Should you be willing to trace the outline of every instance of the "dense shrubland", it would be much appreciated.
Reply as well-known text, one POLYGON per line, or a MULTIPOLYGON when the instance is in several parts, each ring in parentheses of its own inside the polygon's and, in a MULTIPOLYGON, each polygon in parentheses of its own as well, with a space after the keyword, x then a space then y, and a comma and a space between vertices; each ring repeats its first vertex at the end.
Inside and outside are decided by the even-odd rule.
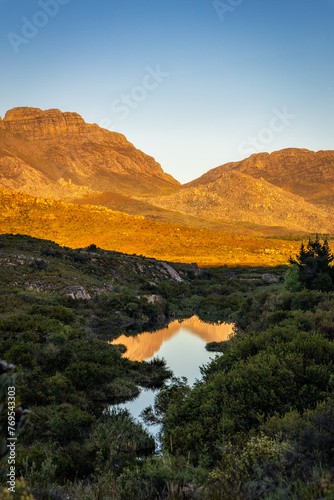
POLYGON ((285 266, 271 270, 281 281, 269 284, 261 278, 266 268, 207 269, 177 268, 184 282, 158 278, 153 267, 148 277, 134 270, 133 261, 118 254, 106 254, 93 247, 84 252, 70 250, 37 240, 3 236, 1 252, 6 255, 23 254, 31 257, 19 267, 1 265, 2 283, 0 289, 0 358, 16 364, 16 385, 21 404, 31 411, 29 422, 19 440, 17 468, 30 489, 37 499, 134 499, 139 500, 185 498, 240 499, 310 499, 334 497, 333 467, 334 431, 334 292, 320 287, 316 272, 309 286, 301 279, 295 261, 293 279, 285 266), (105 342, 123 333, 129 334, 166 323, 171 319, 188 317, 194 314, 211 321, 234 320, 239 330, 233 339, 210 347, 224 353, 202 368, 202 379, 190 390, 185 381, 173 378, 166 382, 170 374, 163 362, 137 363, 122 357, 122 350, 105 342), (162 423, 163 455, 154 456, 154 439, 126 412, 105 411, 109 406, 136 396, 142 387, 161 387, 153 408, 145 410, 145 421, 162 423), (61 284, 65 279, 67 287, 79 282, 89 291, 92 300, 74 299, 65 295, 61 284), (93 292, 109 277, 110 287, 98 293, 93 292), (41 291, 28 287, 37 282, 50 285, 41 291), (150 304, 146 297, 152 293, 160 299, 150 304))
MULTIPOLYGON (((301 274, 297 276, 301 291, 291 291, 270 287, 245 296, 240 300, 237 314, 238 332, 233 340, 214 346, 225 354, 202 368, 202 378, 191 391, 180 381, 174 381, 173 385, 162 389, 156 399, 155 408, 144 412, 147 420, 159 419, 163 426, 162 438, 165 450, 174 457, 185 456, 197 472, 204 468, 208 471, 205 494, 209 498, 287 498, 306 499, 334 497, 333 467, 334 463, 334 293, 319 290, 318 275, 332 276, 331 255, 327 247, 316 240, 308 244, 309 257, 302 264, 301 274), (312 253, 316 244, 324 253, 323 266, 315 264, 320 253, 312 253), (312 270, 312 279, 305 280, 310 274, 305 266, 312 270)), ((304 255, 305 249, 302 245, 300 254, 304 255)), ((295 259, 300 262, 300 255, 295 259)), ((286 281, 290 279, 289 272, 286 281)))

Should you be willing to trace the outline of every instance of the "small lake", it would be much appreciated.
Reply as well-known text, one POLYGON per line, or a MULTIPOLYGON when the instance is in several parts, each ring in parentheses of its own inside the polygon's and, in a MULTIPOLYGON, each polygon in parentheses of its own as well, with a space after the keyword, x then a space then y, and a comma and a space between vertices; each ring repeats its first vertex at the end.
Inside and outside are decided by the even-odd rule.
MULTIPOLYGON (((123 344, 128 348, 124 356, 134 361, 148 361, 155 357, 164 358, 168 366, 176 377, 187 377, 189 385, 193 385, 196 379, 201 378, 200 367, 215 357, 215 353, 209 352, 204 348, 208 342, 219 342, 230 339, 234 332, 234 323, 228 323, 212 324, 201 321, 196 315, 183 321, 173 321, 165 328, 152 332, 146 332, 130 337, 123 335, 111 342, 113 344, 123 344)), ((127 408, 133 416, 137 419, 144 408, 153 404, 156 391, 142 390, 141 394, 133 401, 118 405, 119 408, 127 408)))

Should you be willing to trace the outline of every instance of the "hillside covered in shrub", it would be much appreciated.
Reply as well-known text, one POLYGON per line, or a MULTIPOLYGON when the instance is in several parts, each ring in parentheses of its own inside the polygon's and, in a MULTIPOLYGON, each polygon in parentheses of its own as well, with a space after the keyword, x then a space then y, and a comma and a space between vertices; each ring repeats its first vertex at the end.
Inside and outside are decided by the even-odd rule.
MULTIPOLYGON (((309 287, 294 273, 293 279, 299 281, 298 290, 293 289, 287 266, 272 268, 200 268, 191 265, 173 264, 101 250, 94 245, 80 250, 61 247, 51 242, 22 236, 2 235, 0 239, 0 358, 12 364, 19 403, 28 412, 17 445, 17 477, 22 476, 17 491, 28 492, 36 499, 132 499, 147 500, 180 498, 247 499, 299 499, 334 498, 333 472, 334 424, 333 392, 334 382, 334 292, 324 289, 316 274, 309 287), (196 314, 206 321, 235 321, 237 334, 229 341, 207 347, 218 353, 213 361, 202 368, 202 378, 191 389, 183 379, 175 379, 163 360, 134 362, 122 357, 122 348, 107 343, 122 334, 131 335, 144 330, 153 330, 177 318, 182 319, 196 314), (153 407, 144 411, 146 423, 160 422, 162 428, 162 454, 156 455, 154 438, 125 411, 116 411, 114 404, 134 398, 144 388, 160 388, 153 407)), ((1 402, 11 375, 5 372, 0 375, 1 402)))

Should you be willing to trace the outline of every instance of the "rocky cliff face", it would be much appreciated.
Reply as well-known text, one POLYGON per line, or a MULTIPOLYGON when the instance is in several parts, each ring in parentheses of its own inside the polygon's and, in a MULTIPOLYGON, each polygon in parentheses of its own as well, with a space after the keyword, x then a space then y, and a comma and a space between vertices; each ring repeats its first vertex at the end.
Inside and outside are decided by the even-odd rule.
MULTIPOLYGON (((163 208, 167 207, 171 210, 176 210, 206 219, 234 222, 243 222, 266 226, 279 226, 294 232, 298 231, 311 232, 334 233, 334 209, 329 207, 313 205, 300 196, 291 193, 268 182, 262 178, 257 178, 234 169, 227 169, 213 181, 206 184, 205 182, 192 186, 192 183, 177 193, 148 199, 149 202, 163 208)), ((209 178, 207 173, 203 178, 209 178)))
POLYGON ((35 108, 24 107, 22 108, 17 108, 7 111, 3 121, 6 130, 13 133, 22 135, 26 138, 33 139, 50 138, 56 135, 62 134, 89 135, 94 136, 94 131, 97 138, 100 134, 98 125, 88 125, 79 114, 66 112, 64 113, 56 109, 52 109, 45 111, 35 108))
POLYGON ((138 150, 121 134, 111 132, 101 128, 95 124, 87 124, 78 113, 63 113, 56 109, 44 111, 36 108, 15 108, 7 112, 3 120, 0 117, 0 185, 9 189, 18 190, 34 195, 55 198, 77 198, 89 193, 111 191, 134 195, 145 195, 155 192, 171 192, 179 187, 179 183, 169 175, 164 173, 160 165, 151 157, 138 150))
POLYGON ((187 224, 195 223, 197 227, 212 227, 213 222, 221 226, 233 224, 232 232, 236 231, 235 224, 242 223, 243 235, 250 226, 275 228, 281 232, 287 230, 297 232, 334 232, 334 151, 320 151, 316 153, 305 149, 286 149, 270 154, 266 153, 256 154, 242 161, 225 164, 209 171, 201 177, 182 187, 177 181, 163 171, 161 167, 154 159, 134 147, 123 135, 105 130, 94 124, 87 124, 78 113, 63 113, 56 109, 44 111, 28 107, 11 109, 0 122, 0 187, 45 198, 75 200, 79 203, 96 204, 127 212, 127 199, 131 201, 130 213, 156 219, 162 216, 156 209, 162 210, 164 219, 172 222, 191 219, 187 224), (151 204, 143 203, 133 198, 142 196, 151 204), (121 194, 123 198, 121 202, 114 199, 121 194))
POLYGON ((223 165, 211 170, 199 178, 187 184, 186 187, 193 187, 210 183, 217 180, 223 175, 228 172, 234 171, 247 174, 257 179, 262 178, 274 185, 282 188, 291 193, 301 196, 306 200, 314 203, 334 206, 334 150, 314 152, 306 149, 290 148, 274 152, 270 154, 266 153, 255 154, 246 159, 239 162, 234 162, 223 165))

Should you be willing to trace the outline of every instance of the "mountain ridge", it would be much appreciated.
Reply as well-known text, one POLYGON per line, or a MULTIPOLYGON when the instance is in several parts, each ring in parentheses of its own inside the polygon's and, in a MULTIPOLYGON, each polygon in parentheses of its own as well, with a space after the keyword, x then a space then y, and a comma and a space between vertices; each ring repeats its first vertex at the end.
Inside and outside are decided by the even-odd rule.
POLYGON ((316 206, 298 195, 290 193, 268 182, 262 178, 255 178, 250 175, 234 170, 223 172, 215 181, 185 188, 175 194, 146 199, 147 201, 155 205, 210 220, 235 222, 240 221, 261 225, 272 226, 283 226, 288 230, 294 231, 334 233, 334 211, 331 207, 316 206))
POLYGON ((62 112, 56 109, 43 111, 38 108, 21 107, 8 110, 0 124, 0 185, 8 189, 21 191, 29 194, 56 199, 81 197, 88 194, 111 190, 127 194, 149 195, 153 192, 169 192, 178 188, 181 184, 162 170, 161 165, 150 156, 137 149, 121 134, 103 129, 95 124, 87 124, 78 113, 62 112))
POLYGON ((307 149, 297 148, 287 148, 271 153, 256 153, 245 159, 237 162, 231 162, 221 165, 210 170, 198 178, 190 182, 183 185, 182 187, 196 187, 200 185, 209 183, 219 179, 224 173, 232 171, 238 171, 242 173, 248 174, 257 179, 262 178, 271 183, 289 192, 303 197, 308 201, 321 204, 323 203, 324 196, 332 196, 331 204, 334 203, 334 150, 322 150, 315 152, 307 149))
POLYGON ((99 206, 133 215, 143 216, 147 219, 180 224, 191 227, 251 235, 271 235, 304 234, 310 232, 334 233, 334 150, 314 152, 306 149, 289 148, 271 153, 258 153, 238 162, 229 162, 210 170, 198 178, 183 185, 166 173, 154 158, 137 149, 121 134, 103 129, 96 124, 87 124, 79 114, 52 109, 44 111, 38 108, 22 107, 6 111, 4 118, 0 118, 0 186, 11 191, 18 191, 38 197, 99 206))

